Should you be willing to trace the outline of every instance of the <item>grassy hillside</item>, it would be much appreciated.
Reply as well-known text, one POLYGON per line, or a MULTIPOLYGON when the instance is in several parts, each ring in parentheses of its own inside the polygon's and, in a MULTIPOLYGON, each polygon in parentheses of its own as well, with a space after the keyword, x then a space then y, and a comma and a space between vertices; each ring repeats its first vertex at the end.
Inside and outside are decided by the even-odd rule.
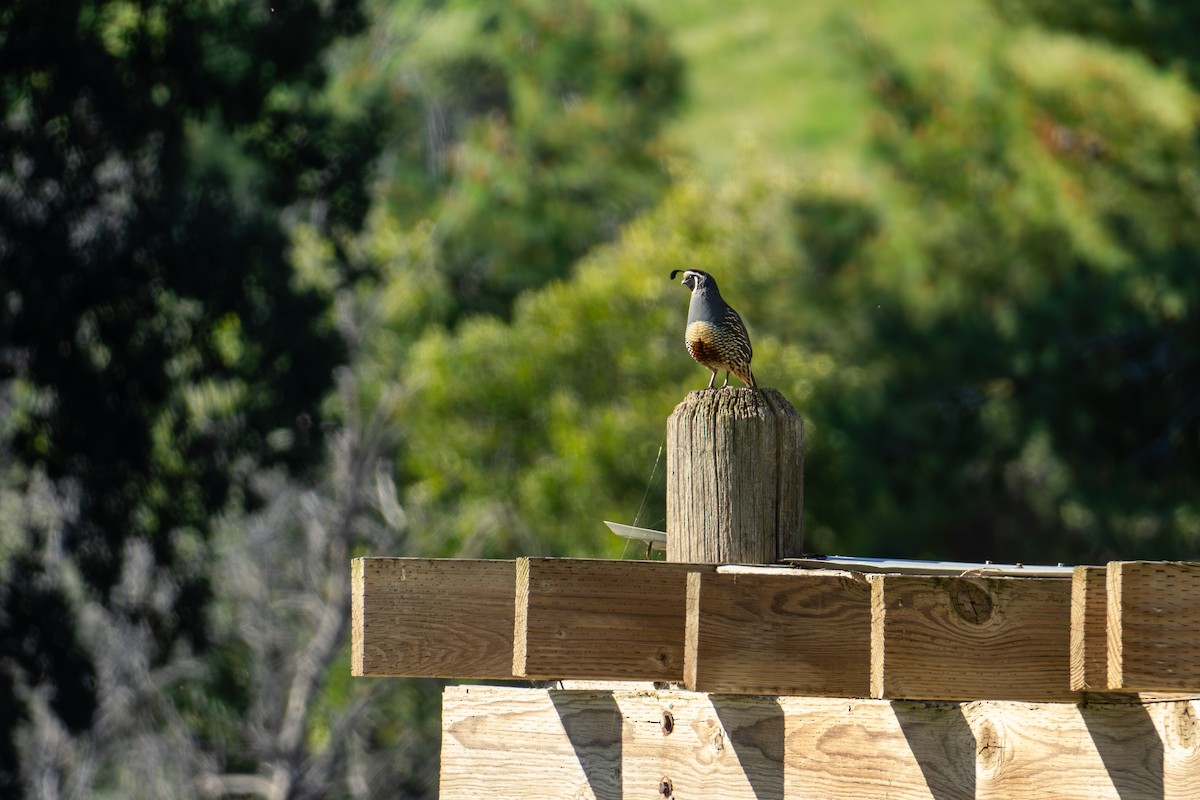
MULTIPOLYGON (((663 25, 686 64, 687 99, 684 111, 669 128, 668 139, 673 148, 717 178, 736 165, 738 153, 753 147, 774 160, 795 164, 818 162, 827 165, 856 160, 867 135, 869 101, 863 80, 847 51, 846 33, 852 21, 891 45, 902 58, 914 64, 940 64, 955 70, 972 68, 989 39, 997 35, 1000 27, 987 0, 962 0, 952 3, 924 0, 767 0, 734 7, 722 0, 679 0, 669 3, 652 0, 599 0, 619 5, 632 1, 663 25)), ((480 45, 475 35, 484 10, 476 0, 448 0, 435 15, 413 10, 410 6, 382 4, 381 13, 406 34, 390 42, 376 33, 372 61, 387 62, 401 73, 413 75, 404 65, 437 62, 442 56, 480 45)))
POLYGON ((733 166, 738 149, 753 145, 786 162, 820 159, 834 162, 854 158, 865 138, 868 104, 865 88, 846 52, 841 22, 854 20, 893 45, 903 58, 920 63, 938 62, 954 69, 969 69, 989 37, 996 35, 997 25, 990 7, 980 0, 947 3, 928 0, 766 0, 735 7, 721 0, 679 0, 670 4, 641 0, 642 6, 672 32, 673 41, 687 61, 689 101, 685 112, 669 131, 672 143, 698 160, 709 171, 719 174, 733 166))

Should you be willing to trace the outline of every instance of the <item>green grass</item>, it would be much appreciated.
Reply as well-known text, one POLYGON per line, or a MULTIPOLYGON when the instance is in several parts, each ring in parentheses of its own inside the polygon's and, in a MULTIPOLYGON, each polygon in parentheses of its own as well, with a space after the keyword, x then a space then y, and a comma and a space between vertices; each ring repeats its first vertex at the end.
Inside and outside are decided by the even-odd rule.
POLYGON ((730 4, 721 0, 679 0, 669 3, 638 0, 641 6, 669 29, 674 43, 688 64, 688 101, 684 111, 668 132, 668 141, 717 177, 738 165, 738 153, 751 147, 784 164, 856 161, 866 137, 869 99, 862 77, 847 53, 836 21, 853 19, 894 48, 907 64, 941 64, 952 69, 971 69, 999 26, 984 0, 850 0, 759 0, 752 4, 730 4))
MULTIPOLYGON (((602 4, 635 3, 665 27, 687 66, 687 98, 684 109, 666 133, 672 149, 695 161, 703 171, 719 178, 744 162, 747 149, 785 166, 835 168, 859 162, 866 137, 871 103, 863 77, 843 41, 850 20, 890 45, 907 64, 919 65, 939 64, 955 70, 971 69, 1001 28, 986 0, 763 0, 735 5, 722 0, 597 0, 602 4)), ((415 13, 409 6, 379 2, 396 30, 409 32, 385 48, 387 69, 399 70, 400 64, 432 60, 461 49, 478 27, 481 8, 476 0, 450 0, 434 14, 415 13)))

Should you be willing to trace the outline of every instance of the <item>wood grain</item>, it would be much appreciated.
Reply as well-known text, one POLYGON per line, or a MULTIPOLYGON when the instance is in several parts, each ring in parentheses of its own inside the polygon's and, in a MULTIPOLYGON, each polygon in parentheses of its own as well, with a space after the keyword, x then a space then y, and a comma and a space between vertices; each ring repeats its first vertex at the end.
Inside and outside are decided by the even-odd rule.
POLYGON ((352 560, 352 624, 351 665, 352 675, 498 679, 511 678, 515 575, 513 561, 455 559, 361 558, 352 560))
POLYGON ((713 566, 647 561, 523 558, 516 563, 515 635, 512 656, 513 675, 542 678, 681 681, 683 676, 686 581, 689 570, 714 570, 713 566))
POLYGON ((999 800, 1003 798, 1077 798, 1081 800, 1188 799, 1200 796, 1200 706, 1194 701, 1092 705, 998 701, 939 703, 826 698, 721 696, 679 691, 603 691, 569 692, 480 686, 448 687, 444 693, 440 796, 443 800, 585 798, 661 798, 660 788, 666 780, 674 797, 689 800, 777 800, 781 798, 854 798, 858 800, 999 800))
POLYGON ((1072 691, 1105 691, 1108 686, 1107 661, 1107 618, 1106 569, 1101 566, 1081 566, 1075 568, 1072 580, 1070 648, 1070 687, 1072 691))
POLYGON ((803 547, 802 520, 803 492, 803 418, 776 389, 725 389, 691 391, 667 419, 667 559, 674 562, 766 564, 801 555, 803 547))
POLYGON ((1072 580, 1067 578, 937 577, 906 575, 872 575, 872 631, 871 696, 892 699, 949 700, 999 699, 1036 701, 1078 699, 1070 689, 1070 611, 1072 580))
POLYGON ((684 656, 684 682, 688 689, 718 693, 868 696, 870 686, 871 586, 863 576, 847 572, 810 573, 795 569, 767 574, 741 573, 691 573, 687 585, 687 620, 684 656))
POLYGON ((1189 562, 1111 562, 1107 569, 1107 644, 1109 689, 1119 691, 1200 692, 1200 564, 1189 562))

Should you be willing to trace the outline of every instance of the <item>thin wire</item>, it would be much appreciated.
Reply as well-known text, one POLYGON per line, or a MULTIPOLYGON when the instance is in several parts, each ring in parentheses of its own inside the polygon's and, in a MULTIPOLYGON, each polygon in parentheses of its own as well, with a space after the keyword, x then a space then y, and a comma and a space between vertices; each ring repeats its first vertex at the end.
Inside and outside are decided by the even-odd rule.
POLYGON ((639 508, 634 520, 633 525, 636 527, 644 510, 648 496, 654 480, 664 449, 666 434, 664 430, 663 438, 658 449, 658 453, 639 508))
MULTIPOLYGON (((663 439, 660 442, 657 456, 649 478, 647 484, 640 506, 633 522, 633 526, 637 526, 646 504, 650 490, 653 486, 654 480, 664 449, 666 434, 664 429, 663 439)), ((626 539, 622 549, 622 559, 627 556, 628 548, 633 542, 633 540, 626 539)))

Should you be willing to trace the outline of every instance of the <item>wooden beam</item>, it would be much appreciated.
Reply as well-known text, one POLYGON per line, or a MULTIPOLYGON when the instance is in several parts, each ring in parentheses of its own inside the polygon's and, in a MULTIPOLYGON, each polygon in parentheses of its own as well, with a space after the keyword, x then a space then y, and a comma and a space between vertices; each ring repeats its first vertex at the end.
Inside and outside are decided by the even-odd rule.
POLYGON ((1106 568, 1101 566, 1076 566, 1072 580, 1070 650, 1070 690, 1075 691, 1105 691, 1108 687, 1107 660, 1107 619, 1106 568))
POLYGON ((999 701, 936 703, 827 698, 721 696, 678 691, 559 691, 480 686, 447 687, 444 694, 440 789, 441 800, 597 798, 673 797, 694 800, 778 800, 782 798, 851 797, 861 800, 941 800, 1051 797, 1120 800, 1136 797, 1177 800, 1200 797, 1200 754, 1196 721, 1200 708, 1196 701, 1088 705, 999 701))
POLYGON ((687 577, 687 618, 684 655, 684 682, 688 689, 720 693, 867 696, 870 686, 871 587, 864 575, 842 571, 782 569, 776 571, 693 573, 687 577))
POLYGON ((501 679, 511 678, 515 579, 514 562, 491 560, 401 558, 360 558, 352 560, 352 674, 356 676, 388 676, 501 679))
POLYGON ((871 696, 890 699, 961 700, 987 699, 1040 701, 1078 699, 1070 690, 1070 609, 1072 580, 1056 578, 956 577, 884 575, 869 577, 872 582, 872 633, 871 696))
POLYGON ((1107 644, 1109 689, 1120 691, 1173 691, 1188 692, 1200 690, 1200 564, 1184 562, 1111 562, 1107 569, 1107 644))
POLYGON ((511 663, 513 675, 535 678, 682 681, 684 654, 683 646, 687 575, 690 571, 715 569, 710 565, 696 565, 649 561, 525 558, 516 561, 515 632, 511 663))

